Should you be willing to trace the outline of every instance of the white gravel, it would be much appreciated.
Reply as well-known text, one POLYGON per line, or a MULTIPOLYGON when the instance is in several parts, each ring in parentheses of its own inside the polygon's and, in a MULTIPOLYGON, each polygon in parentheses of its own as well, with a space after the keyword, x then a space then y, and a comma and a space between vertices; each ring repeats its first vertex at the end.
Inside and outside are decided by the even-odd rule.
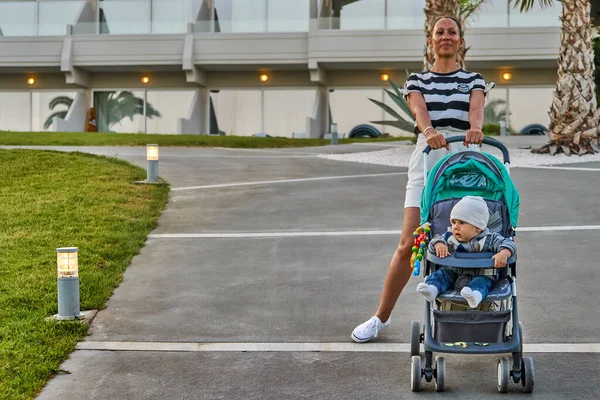
MULTIPOLYGON (((406 145, 390 149, 375 151, 354 153, 336 154, 326 154, 320 155, 320 157, 333 160, 393 166, 404 167, 408 166, 409 159, 414 149, 414 145, 406 145)), ((576 155, 568 156, 562 154, 554 156, 537 154, 530 153, 530 150, 516 149, 510 149, 511 167, 551 166, 555 165, 594 162, 600 161, 600 154, 577 156, 576 155)), ((491 148, 487 148, 483 151, 493 154, 501 159, 501 153, 495 149, 491 148)))

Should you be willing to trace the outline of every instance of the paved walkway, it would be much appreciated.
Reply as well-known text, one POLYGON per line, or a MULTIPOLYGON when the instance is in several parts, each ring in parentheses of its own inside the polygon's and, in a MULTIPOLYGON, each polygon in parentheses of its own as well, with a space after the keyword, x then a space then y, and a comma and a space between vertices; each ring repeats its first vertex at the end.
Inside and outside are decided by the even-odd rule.
MULTIPOLYGON (((170 199, 156 229, 126 272, 122 283, 93 322, 89 336, 60 368, 70 373, 57 375, 41 392, 39 399, 414 399, 424 395, 410 392, 410 358, 408 351, 410 320, 423 318, 423 300, 415 291, 419 278, 411 278, 392 316, 393 323, 375 342, 361 345, 352 343, 349 336, 354 326, 372 315, 376 307, 389 260, 397 242, 401 221, 406 169, 326 160, 316 157, 316 153, 371 150, 365 146, 347 145, 304 149, 258 150, 161 148, 160 175, 172 184, 170 199)), ((595 382, 600 362, 598 294, 597 241, 600 219, 597 202, 600 190, 599 163, 588 163, 586 172, 558 169, 512 169, 513 176, 522 196, 519 245, 519 303, 527 351, 535 360, 536 386, 532 399, 599 399, 600 389, 595 382)), ((496 356, 448 356, 445 398, 485 399, 496 394, 496 356)), ((144 167, 143 148, 77 148, 82 151, 110 154, 144 167)), ((509 393, 501 398, 522 398, 519 385, 511 384, 509 393)), ((433 384, 424 384, 426 393, 434 391, 433 384)))

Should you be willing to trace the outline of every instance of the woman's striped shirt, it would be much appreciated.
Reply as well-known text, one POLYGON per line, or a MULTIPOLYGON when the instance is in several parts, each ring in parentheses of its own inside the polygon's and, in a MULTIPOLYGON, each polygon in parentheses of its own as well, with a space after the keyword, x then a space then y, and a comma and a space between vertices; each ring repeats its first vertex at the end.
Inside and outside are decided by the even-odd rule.
MULTIPOLYGON (((470 126, 468 116, 470 95, 473 90, 485 90, 485 81, 480 74, 460 69, 449 73, 436 73, 428 71, 410 74, 405 84, 403 91, 405 98, 412 92, 418 92, 423 95, 430 116, 432 127, 437 128, 451 127, 462 130, 468 130, 470 126)), ((418 127, 414 131, 418 133, 418 127)))

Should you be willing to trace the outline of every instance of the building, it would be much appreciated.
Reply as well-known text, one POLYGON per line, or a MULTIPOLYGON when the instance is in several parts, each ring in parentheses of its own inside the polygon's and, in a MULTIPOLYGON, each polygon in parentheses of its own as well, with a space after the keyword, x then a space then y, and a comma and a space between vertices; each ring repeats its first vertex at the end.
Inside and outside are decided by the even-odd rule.
MULTIPOLYGON (((424 0, 10 0, 0 0, 0 130, 21 131, 83 131, 88 108, 96 108, 99 131, 154 133, 218 133, 245 135, 264 133, 274 136, 321 137, 335 121, 341 134, 346 134, 357 124, 389 118, 367 98, 392 103, 384 92, 388 78, 403 84, 406 71, 421 70, 424 39, 424 0)), ((487 1, 469 22, 466 31, 468 69, 481 72, 487 81, 495 81, 497 86, 489 97, 505 101, 494 112, 502 118, 508 108, 511 128, 518 130, 528 123, 548 124, 548 111, 555 82, 560 33, 560 3, 542 10, 538 6, 523 15, 509 5, 508 0, 487 1)), ((377 125, 383 131, 395 135, 402 134, 398 129, 377 125)))

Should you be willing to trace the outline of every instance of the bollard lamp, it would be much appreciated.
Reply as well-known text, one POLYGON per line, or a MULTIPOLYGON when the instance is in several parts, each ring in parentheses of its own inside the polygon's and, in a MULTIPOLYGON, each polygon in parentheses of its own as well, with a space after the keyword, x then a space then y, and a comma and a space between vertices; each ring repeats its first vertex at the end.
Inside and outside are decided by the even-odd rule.
POLYGON ((147 160, 147 177, 146 182, 154 182, 152 183, 158 182, 158 165, 159 155, 158 144, 147 144, 146 150, 147 160))
POLYGON ((57 269, 58 275, 57 279, 58 297, 58 315, 55 317, 59 320, 63 320, 78 319, 84 316, 80 310, 79 280, 78 271, 78 248, 74 247, 56 248, 57 258, 57 269))

